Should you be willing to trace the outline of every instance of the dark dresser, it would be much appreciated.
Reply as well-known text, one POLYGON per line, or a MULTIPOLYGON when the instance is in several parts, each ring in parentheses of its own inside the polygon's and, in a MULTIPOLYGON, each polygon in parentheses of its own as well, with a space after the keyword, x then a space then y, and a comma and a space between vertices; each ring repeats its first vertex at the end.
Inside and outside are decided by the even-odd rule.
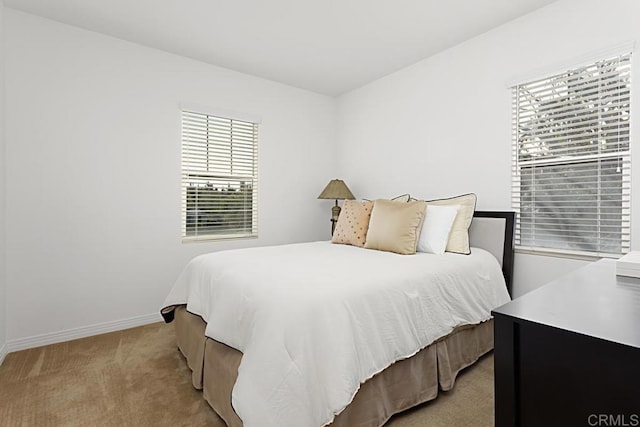
POLYGON ((603 259, 586 266, 508 303, 494 310, 495 364, 495 423, 496 427, 533 426, 640 426, 640 279, 615 276, 615 260, 603 259))

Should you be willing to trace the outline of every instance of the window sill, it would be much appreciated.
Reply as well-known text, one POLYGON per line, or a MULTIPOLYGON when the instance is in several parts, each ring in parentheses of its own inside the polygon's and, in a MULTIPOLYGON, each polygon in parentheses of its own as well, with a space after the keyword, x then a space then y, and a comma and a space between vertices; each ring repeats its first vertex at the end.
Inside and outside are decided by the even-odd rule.
POLYGON ((595 261, 604 258, 612 258, 616 259, 622 257, 624 254, 618 254, 598 253, 579 251, 574 251, 555 249, 541 248, 531 247, 515 246, 515 252, 519 254, 524 254, 572 259, 576 260, 591 261, 595 261))
POLYGON ((250 233, 246 234, 237 234, 215 235, 208 235, 196 236, 182 237, 182 243, 189 243, 208 242, 223 241, 234 240, 255 239, 259 236, 255 233, 250 233))

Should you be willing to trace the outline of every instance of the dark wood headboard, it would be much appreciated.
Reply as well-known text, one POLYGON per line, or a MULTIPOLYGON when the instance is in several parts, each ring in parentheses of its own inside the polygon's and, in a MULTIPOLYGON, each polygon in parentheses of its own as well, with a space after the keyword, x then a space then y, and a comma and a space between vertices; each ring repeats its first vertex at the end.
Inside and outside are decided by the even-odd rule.
POLYGON ((511 211, 476 211, 474 214, 474 220, 469 231, 471 246, 482 248, 492 253, 497 258, 501 265, 508 292, 512 295, 514 260, 515 216, 515 212, 511 211))

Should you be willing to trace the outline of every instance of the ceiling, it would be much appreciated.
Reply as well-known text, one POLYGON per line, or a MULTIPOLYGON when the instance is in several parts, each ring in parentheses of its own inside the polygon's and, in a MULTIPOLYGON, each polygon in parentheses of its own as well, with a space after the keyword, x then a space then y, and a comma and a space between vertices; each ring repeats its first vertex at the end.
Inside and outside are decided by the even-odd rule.
POLYGON ((336 96, 361 86, 557 0, 259 0, 3 0, 6 6, 83 28, 223 67, 327 95, 336 96))

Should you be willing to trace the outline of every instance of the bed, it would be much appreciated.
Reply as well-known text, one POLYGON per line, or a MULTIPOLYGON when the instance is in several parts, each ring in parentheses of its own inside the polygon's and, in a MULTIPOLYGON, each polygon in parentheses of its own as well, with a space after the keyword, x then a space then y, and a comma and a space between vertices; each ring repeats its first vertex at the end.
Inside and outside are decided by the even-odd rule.
POLYGON ((493 348, 491 309, 509 300, 513 265, 513 212, 475 212, 470 232, 472 255, 447 254, 441 257, 425 255, 404 256, 322 242, 216 253, 194 258, 195 266, 185 269, 161 310, 166 321, 175 321, 178 346, 192 371, 193 386, 203 390, 203 397, 229 426, 284 425, 380 426, 394 414, 437 397, 438 391, 452 389, 457 373, 493 348), (435 294, 416 281, 424 279, 425 271, 434 271, 435 294), (271 270, 278 271, 278 282, 255 287, 271 270), (213 288, 203 285, 211 282, 223 284, 213 288), (394 281, 394 288, 388 289, 385 284, 394 281), (471 272, 467 279, 461 271, 471 272))

